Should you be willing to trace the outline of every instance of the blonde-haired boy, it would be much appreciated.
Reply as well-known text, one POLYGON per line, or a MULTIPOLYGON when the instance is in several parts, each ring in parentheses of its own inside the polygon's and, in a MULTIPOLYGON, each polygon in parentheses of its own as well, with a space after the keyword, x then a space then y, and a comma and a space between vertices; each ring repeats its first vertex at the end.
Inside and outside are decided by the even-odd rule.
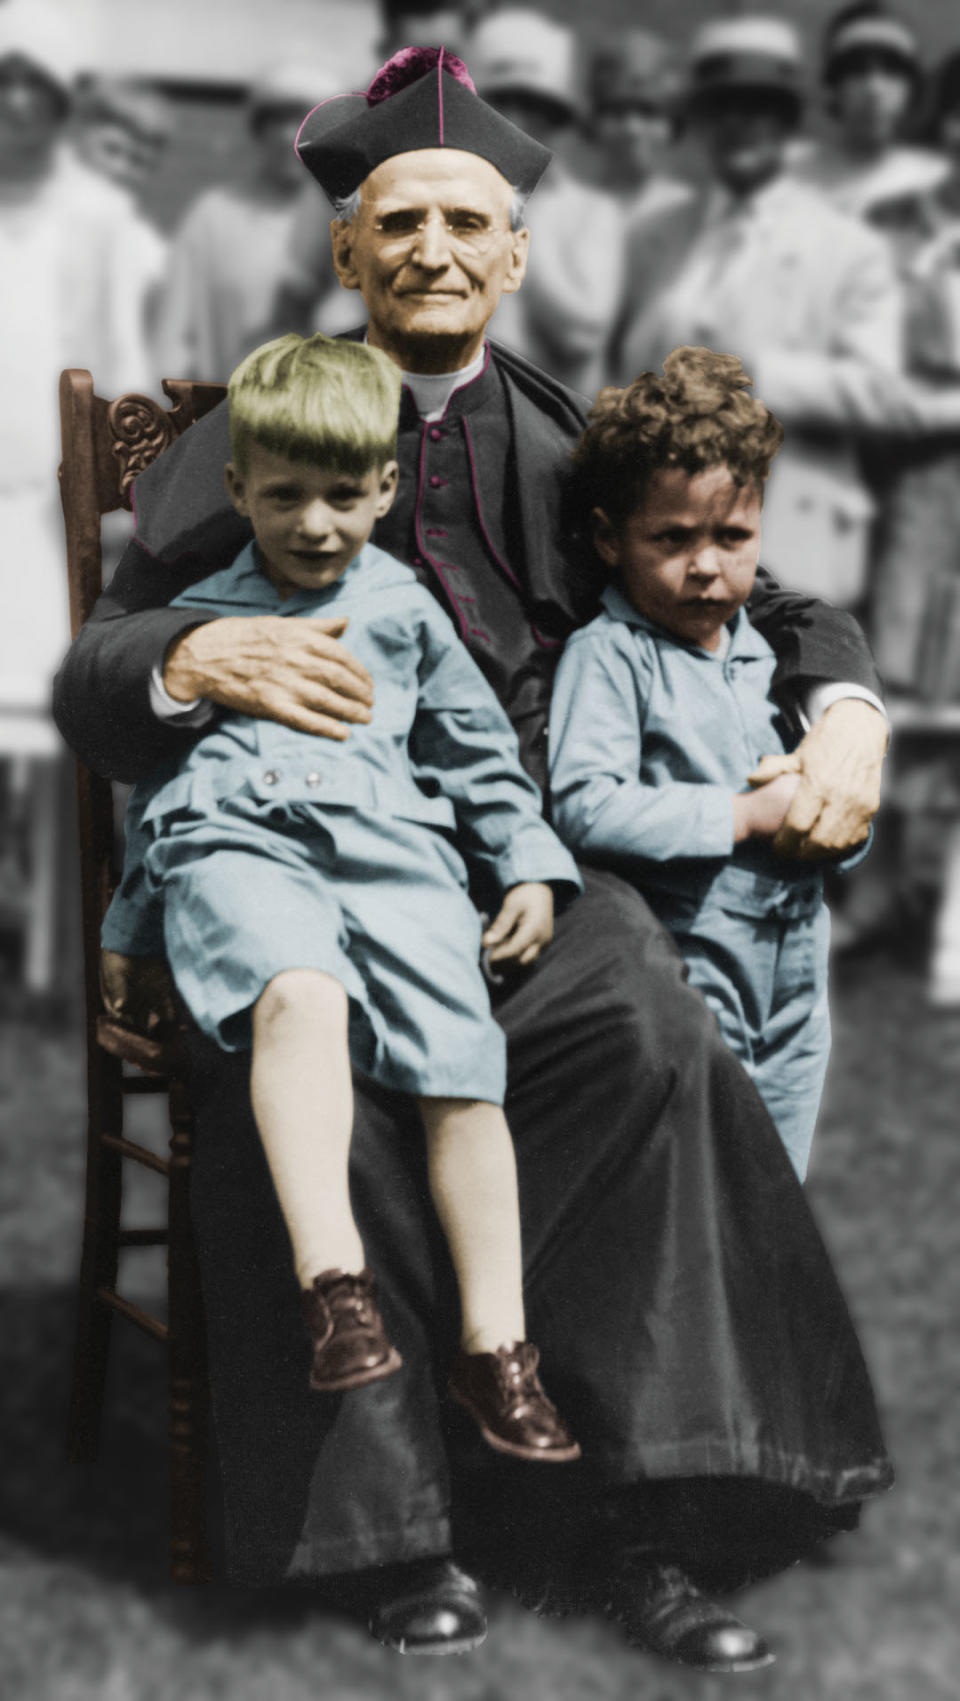
POLYGON ((520 768, 513 729, 446 617, 408 568, 368 542, 373 526, 394 501, 400 374, 384 354, 360 344, 289 335, 253 352, 235 371, 228 389, 233 459, 225 469, 229 494, 255 534, 230 567, 189 588, 176 602, 214 616, 342 617, 353 655, 376 680, 376 709, 339 740, 227 712, 182 757, 136 788, 130 803, 126 871, 103 928, 106 948, 134 955, 166 953, 180 994, 198 1026, 225 1049, 252 1049, 251 1092, 254 1113, 291 1241, 313 1353, 311 1385, 320 1390, 346 1390, 392 1374, 401 1362, 385 1331, 350 1204, 347 1173, 352 1121, 351 1066, 384 1087, 417 1095, 426 1130, 430 1186, 461 1288, 462 1348, 448 1385, 492 1446, 521 1458, 562 1461, 580 1450, 538 1382, 536 1348, 525 1340, 514 1150, 502 1111, 506 1045, 491 1013, 479 962, 481 942, 498 962, 531 963, 552 936, 553 887, 570 896, 581 886, 574 864, 540 816, 538 791, 520 768), (499 908, 486 934, 467 892, 468 869, 499 908))

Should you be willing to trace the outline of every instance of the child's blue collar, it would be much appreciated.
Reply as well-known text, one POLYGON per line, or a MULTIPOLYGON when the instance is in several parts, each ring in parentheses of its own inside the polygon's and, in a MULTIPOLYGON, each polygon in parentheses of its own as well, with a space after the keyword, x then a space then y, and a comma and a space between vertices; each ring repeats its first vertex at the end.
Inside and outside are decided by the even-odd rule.
MULTIPOLYGON (((713 658, 712 653, 668 630, 635 609, 619 586, 609 583, 601 594, 601 603, 607 616, 613 620, 647 631, 656 637, 665 637, 684 649, 713 658)), ((764 655, 768 653, 768 645, 751 623, 745 607, 741 607, 727 624, 732 639, 726 655, 764 655)))

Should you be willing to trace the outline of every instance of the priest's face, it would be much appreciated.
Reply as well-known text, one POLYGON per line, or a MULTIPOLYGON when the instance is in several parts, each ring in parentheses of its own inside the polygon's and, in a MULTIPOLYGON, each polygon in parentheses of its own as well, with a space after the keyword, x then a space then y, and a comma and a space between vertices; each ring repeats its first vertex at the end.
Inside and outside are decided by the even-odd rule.
POLYGON ((359 213, 351 221, 331 225, 335 266, 342 286, 362 292, 369 314, 369 338, 407 370, 427 372, 454 371, 468 363, 480 349, 487 324, 503 293, 518 290, 526 267, 528 232, 510 230, 509 216, 514 194, 509 184, 486 159, 455 149, 428 149, 394 156, 375 169, 362 185, 359 213))

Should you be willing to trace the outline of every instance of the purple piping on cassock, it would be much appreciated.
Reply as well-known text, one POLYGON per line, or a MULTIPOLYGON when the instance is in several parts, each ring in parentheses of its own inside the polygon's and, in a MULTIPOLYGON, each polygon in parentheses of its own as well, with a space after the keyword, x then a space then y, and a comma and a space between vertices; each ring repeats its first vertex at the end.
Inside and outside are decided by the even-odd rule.
MULTIPOLYGON (((466 640, 471 631, 480 636, 479 629, 470 629, 460 608, 455 606, 457 601, 475 600, 457 596, 444 577, 444 569, 457 570, 454 563, 442 563, 432 555, 425 544, 421 513, 423 492, 425 480, 425 455, 428 430, 445 419, 452 395, 460 392, 452 391, 439 421, 422 421, 421 446, 415 516, 415 533, 419 552, 437 575, 446 593, 460 628, 461 637, 466 640)), ((483 364, 479 373, 467 385, 459 386, 460 390, 468 388, 486 373, 490 360, 490 345, 485 343, 483 364)), ((471 447, 468 441, 468 455, 471 447)))
POLYGON ((423 420, 421 432, 421 445, 415 515, 415 534, 419 553, 437 575, 446 593, 451 609, 455 616, 459 625, 461 638, 466 642, 470 630, 462 610, 457 606, 456 595, 445 578, 442 564, 432 556, 424 541, 421 510, 425 477, 425 463, 428 423, 423 420))

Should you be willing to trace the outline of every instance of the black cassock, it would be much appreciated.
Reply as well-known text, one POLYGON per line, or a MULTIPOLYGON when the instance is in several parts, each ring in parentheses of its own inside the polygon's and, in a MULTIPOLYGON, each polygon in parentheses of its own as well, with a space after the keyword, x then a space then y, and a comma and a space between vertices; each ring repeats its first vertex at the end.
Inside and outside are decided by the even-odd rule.
MULTIPOLYGON (((658 1547, 702 1574, 733 1582, 789 1562, 818 1538, 855 1523, 860 1502, 892 1480, 859 1344, 805 1199, 766 1112, 699 996, 686 987, 682 959, 637 892, 611 874, 588 870, 586 893, 559 919, 555 941, 536 966, 494 991, 494 1009, 509 1038, 508 1115, 518 1154, 529 1334, 542 1348, 545 1381, 584 1446, 580 1465, 554 1467, 507 1464, 462 1431, 443 1397, 444 1373, 458 1342, 457 1300, 449 1258, 428 1198, 423 1131, 412 1107, 359 1082, 351 1168, 357 1219, 404 1369, 391 1379, 338 1397, 311 1395, 290 1250, 249 1110, 248 1060, 196 1044, 196 1089, 200 1126, 192 1195, 204 1280, 230 1574, 244 1582, 325 1573, 446 1551, 453 1539, 506 1576, 536 1549, 589 1587, 592 1555, 622 1537, 658 1547)), ((569 455, 585 417, 579 398, 494 344, 481 378, 454 394, 441 421, 423 422, 405 393, 400 432, 401 494, 374 539, 409 562, 445 605, 516 724, 527 766, 542 781, 550 676, 562 638, 594 610, 598 588, 571 548, 564 502, 569 455)), ((223 495, 223 465, 230 453, 223 407, 191 429, 137 484, 138 535, 57 679, 57 720, 68 739, 95 768, 134 779, 192 734, 159 724, 149 705, 147 678, 169 643, 196 615, 163 606, 183 586, 227 563, 250 535, 223 495)), ((850 618, 761 580, 750 614, 775 648, 785 703, 808 683, 841 678, 877 688, 868 654, 850 618)))

